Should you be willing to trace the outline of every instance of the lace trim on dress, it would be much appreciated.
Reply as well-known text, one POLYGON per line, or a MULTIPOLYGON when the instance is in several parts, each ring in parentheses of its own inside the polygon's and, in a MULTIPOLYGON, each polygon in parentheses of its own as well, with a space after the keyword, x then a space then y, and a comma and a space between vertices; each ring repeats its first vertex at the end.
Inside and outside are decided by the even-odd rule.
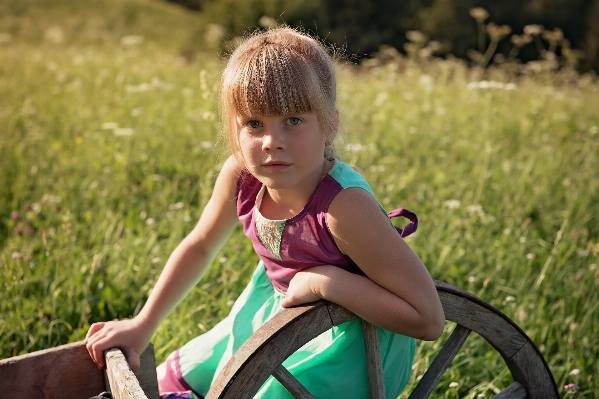
POLYGON ((259 210, 265 188, 265 186, 263 186, 258 194, 256 198, 256 203, 254 209, 254 218, 258 235, 263 245, 276 259, 281 260, 280 249, 283 231, 286 224, 286 220, 271 220, 264 217, 259 210))

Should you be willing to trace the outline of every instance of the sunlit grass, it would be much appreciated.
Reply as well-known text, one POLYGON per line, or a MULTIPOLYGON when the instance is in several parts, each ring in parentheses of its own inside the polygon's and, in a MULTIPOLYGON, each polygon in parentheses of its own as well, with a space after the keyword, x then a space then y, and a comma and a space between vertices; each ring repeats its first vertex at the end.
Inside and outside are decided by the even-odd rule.
MULTIPOLYGON (((0 357, 7 357, 82 339, 91 322, 131 316, 139 310, 171 251, 193 226, 207 200, 224 155, 217 138, 216 94, 221 63, 214 55, 191 61, 182 57, 181 41, 152 38, 150 25, 110 32, 100 23, 98 30, 106 40, 98 44, 70 33, 78 18, 72 15, 69 24, 53 21, 35 35, 23 35, 28 22, 15 22, 4 14, 0 30, 11 34, 0 45, 0 295, 0 357), (54 25, 62 28, 62 40, 50 30, 54 25)), ((361 168, 386 208, 407 207, 419 213, 421 228, 409 242, 436 278, 471 291, 513 318, 543 351, 560 387, 569 382, 580 385, 579 397, 592 397, 599 388, 596 371, 599 294, 596 287, 599 241, 599 87, 594 79, 535 75, 514 78, 507 68, 483 72, 454 61, 413 62, 401 59, 369 69, 340 65, 340 107, 344 117, 343 132, 337 144, 342 159, 361 168)), ((258 262, 249 243, 238 228, 202 281, 160 327, 154 337, 158 360, 224 317, 258 262)), ((473 339, 443 379, 437 397, 492 397, 493 390, 507 386, 510 378, 501 361, 483 342, 473 339)), ((420 344, 414 375, 421 376, 441 342, 420 344)), ((146 2, 121 3, 145 11, 146 2)), ((168 8, 175 15, 186 15, 181 10, 168 8)))

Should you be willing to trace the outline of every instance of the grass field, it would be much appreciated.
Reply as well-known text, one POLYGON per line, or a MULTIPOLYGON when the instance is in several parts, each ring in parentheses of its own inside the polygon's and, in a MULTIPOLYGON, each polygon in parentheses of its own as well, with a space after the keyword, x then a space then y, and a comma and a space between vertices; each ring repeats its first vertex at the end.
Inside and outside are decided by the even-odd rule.
MULTIPOLYGON (((0 344, 0 359, 82 339, 91 322, 128 317, 139 311, 171 251, 194 225, 207 199, 226 152, 220 144, 216 99, 221 61, 213 51, 197 51, 197 18, 179 8, 153 1, 29 1, 6 0, 0 3, 0 344)), ((562 388, 567 382, 579 385, 576 397, 599 397, 599 316, 599 218, 599 83, 593 77, 540 71, 515 77, 508 66, 489 70, 469 69, 462 62, 434 60, 416 62, 401 58, 367 68, 340 64, 340 105, 344 124, 338 148, 343 160, 361 167, 381 202, 388 208, 407 207, 418 212, 422 227, 408 241, 436 278, 471 291, 513 318, 543 351, 563 395, 571 395, 562 388)), ((258 262, 249 243, 238 228, 201 282, 160 327, 153 338, 159 360, 191 338, 210 328, 225 316, 258 262)), ((511 382, 507 368, 486 344, 471 337, 432 397, 447 398, 488 398, 511 382)), ((422 374, 442 340, 419 344, 413 382, 422 374)))

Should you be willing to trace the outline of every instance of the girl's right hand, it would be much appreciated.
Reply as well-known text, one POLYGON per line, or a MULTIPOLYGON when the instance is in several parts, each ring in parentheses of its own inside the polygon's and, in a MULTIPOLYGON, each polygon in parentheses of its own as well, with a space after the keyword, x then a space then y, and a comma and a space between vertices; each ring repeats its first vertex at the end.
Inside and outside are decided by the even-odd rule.
POLYGON ((96 323, 92 324, 86 336, 84 342, 91 357, 97 365, 101 368, 105 367, 104 351, 114 347, 120 348, 123 352, 131 369, 136 370, 140 364, 140 356, 149 344, 152 333, 151 329, 145 328, 138 318, 133 319, 96 323))

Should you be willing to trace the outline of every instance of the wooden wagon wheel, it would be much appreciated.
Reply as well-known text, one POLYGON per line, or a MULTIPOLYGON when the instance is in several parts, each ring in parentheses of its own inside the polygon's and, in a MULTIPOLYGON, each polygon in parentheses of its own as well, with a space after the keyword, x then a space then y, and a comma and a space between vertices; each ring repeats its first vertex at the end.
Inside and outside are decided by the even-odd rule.
MULTIPOLYGON (((502 356, 512 375, 515 382, 494 398, 501 399, 544 399, 559 398, 556 384, 548 366, 540 352, 524 332, 504 314, 472 294, 445 283, 434 281, 447 319, 458 324, 412 393, 409 399, 428 398, 431 393, 472 331, 476 332, 489 342, 502 356)), ((356 315, 338 305, 325 301, 320 301, 308 305, 287 309, 277 315, 257 331, 242 345, 217 378, 205 399, 228 398, 252 398, 269 376, 273 375, 296 398, 314 398, 307 390, 282 364, 286 358, 306 343, 329 329, 356 318, 356 315)), ((367 358, 371 398, 385 398, 381 361, 376 326, 362 321, 367 358)))

